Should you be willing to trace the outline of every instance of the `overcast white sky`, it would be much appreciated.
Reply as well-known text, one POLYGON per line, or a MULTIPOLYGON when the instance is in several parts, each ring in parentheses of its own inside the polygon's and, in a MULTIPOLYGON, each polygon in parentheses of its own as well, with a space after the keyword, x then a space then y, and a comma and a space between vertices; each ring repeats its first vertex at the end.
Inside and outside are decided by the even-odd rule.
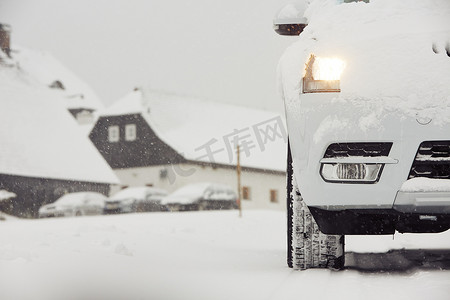
POLYGON ((278 36, 272 29, 272 19, 278 9, 290 0, 190 0, 0 0, 0 21, 12 25, 12 43, 31 48, 48 51, 88 83, 97 93, 105 104, 109 105, 139 85, 180 93, 223 102, 236 103, 260 108, 281 110, 282 105, 276 88, 276 66, 281 53, 297 38, 278 36))

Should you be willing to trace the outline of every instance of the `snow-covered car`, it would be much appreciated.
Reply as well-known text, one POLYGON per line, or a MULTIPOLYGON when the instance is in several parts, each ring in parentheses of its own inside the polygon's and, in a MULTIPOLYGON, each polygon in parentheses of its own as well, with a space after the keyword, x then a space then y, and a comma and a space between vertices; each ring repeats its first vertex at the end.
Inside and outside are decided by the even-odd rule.
POLYGON ((288 266, 299 268, 317 267, 331 265, 340 269, 344 264, 343 234, 393 234, 397 232, 441 232, 450 228, 450 3, 444 0, 403 1, 399 0, 355 1, 316 0, 285 6, 274 19, 274 30, 281 35, 299 35, 297 42, 287 49, 280 61, 278 69, 279 84, 285 107, 289 138, 288 169, 288 266))
POLYGON ((166 190, 158 188, 143 186, 145 187, 128 187, 118 192, 105 200, 104 214, 125 213, 142 212, 159 211, 167 211, 167 208, 161 204, 161 199, 168 194, 166 190))
POLYGON ((52 203, 44 205, 39 209, 39 218, 54 217, 67 217, 71 216, 94 215, 99 215, 103 213, 104 202, 107 197, 105 195, 95 192, 78 192, 74 193, 69 193, 64 195, 52 203))
POLYGON ((210 210, 231 209, 237 209, 237 196, 234 190, 230 187, 226 185, 214 183, 203 182, 201 183, 196 183, 187 185, 177 190, 166 197, 161 201, 165 205, 172 211, 210 210))

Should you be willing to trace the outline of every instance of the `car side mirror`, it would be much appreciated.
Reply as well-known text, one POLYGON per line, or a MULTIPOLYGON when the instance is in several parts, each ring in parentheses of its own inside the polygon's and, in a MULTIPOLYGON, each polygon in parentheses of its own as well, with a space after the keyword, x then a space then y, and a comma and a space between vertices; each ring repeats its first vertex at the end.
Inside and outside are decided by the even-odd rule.
POLYGON ((274 29, 279 35, 292 36, 298 36, 308 24, 308 20, 304 16, 307 7, 306 0, 302 0, 295 3, 288 4, 279 10, 275 17, 273 21, 273 25, 274 29))

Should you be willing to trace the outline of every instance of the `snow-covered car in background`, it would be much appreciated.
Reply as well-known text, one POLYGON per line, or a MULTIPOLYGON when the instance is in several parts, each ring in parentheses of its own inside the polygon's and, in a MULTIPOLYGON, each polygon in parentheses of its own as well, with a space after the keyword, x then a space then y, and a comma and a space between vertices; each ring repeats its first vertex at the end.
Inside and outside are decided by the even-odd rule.
POLYGON ((278 69, 280 89, 284 100, 289 137, 288 170, 288 265, 297 268, 331 266, 340 269, 344 264, 344 251, 343 234, 393 234, 397 232, 441 232, 450 228, 450 2, 446 0, 402 1, 398 0, 357 1, 316 0, 287 6, 280 11, 274 21, 275 32, 284 35, 299 35, 298 41, 288 48, 280 61, 278 69))
POLYGON ((230 187, 226 185, 214 183, 203 182, 201 183, 196 183, 187 185, 177 190, 166 197, 162 199, 162 204, 166 205, 171 211, 181 211, 204 210, 237 209, 237 196, 234 190, 230 187))
POLYGON ((99 215, 103 213, 104 202, 107 197, 105 195, 95 192, 78 192, 74 193, 69 193, 64 195, 52 203, 44 205, 39 209, 39 218, 54 217, 68 217, 72 216, 95 215, 99 215))
POLYGON ((167 211, 167 208, 161 204, 161 199, 168 194, 166 190, 152 187, 129 187, 120 191, 105 200, 104 214, 125 213, 141 212, 160 211, 167 211))

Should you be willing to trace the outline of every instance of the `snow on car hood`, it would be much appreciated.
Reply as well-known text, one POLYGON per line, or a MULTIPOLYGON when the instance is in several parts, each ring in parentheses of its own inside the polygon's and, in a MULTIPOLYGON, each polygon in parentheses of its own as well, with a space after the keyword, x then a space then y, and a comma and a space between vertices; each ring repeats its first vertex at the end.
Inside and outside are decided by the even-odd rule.
POLYGON ((373 0, 369 3, 362 2, 337 4, 336 0, 314 0, 305 13, 309 23, 297 42, 287 49, 279 64, 279 83, 287 107, 301 105, 299 97, 301 90, 300 84, 305 71, 305 64, 311 54, 321 57, 336 57, 345 61, 346 65, 341 78, 341 92, 334 95, 334 102, 346 102, 360 108, 361 121, 359 125, 362 129, 378 125, 377 121, 387 113, 397 113, 401 116, 432 118, 434 124, 445 124, 450 122, 450 49, 450 2, 446 0, 405 1, 401 0, 373 0))

